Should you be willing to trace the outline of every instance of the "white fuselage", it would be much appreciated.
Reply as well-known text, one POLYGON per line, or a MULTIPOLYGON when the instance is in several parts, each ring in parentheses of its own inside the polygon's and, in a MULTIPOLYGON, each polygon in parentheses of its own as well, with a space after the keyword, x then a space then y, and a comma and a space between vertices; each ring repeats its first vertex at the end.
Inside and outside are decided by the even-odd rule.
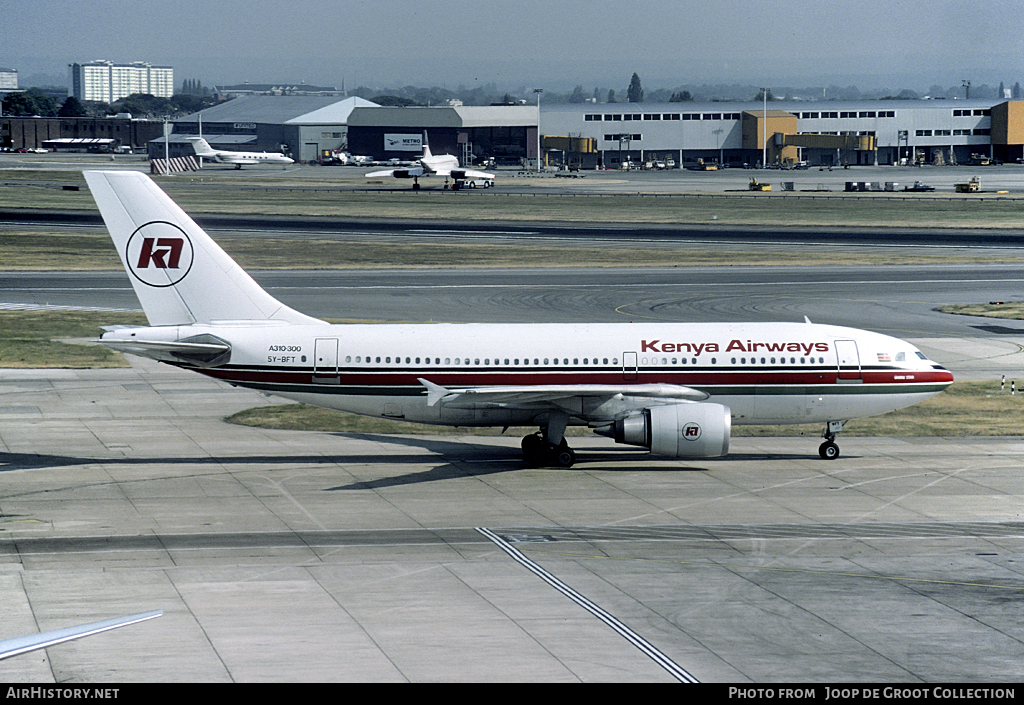
MULTIPOLYGON (((460 387, 672 384, 699 390, 712 402, 729 407, 734 424, 781 424, 814 423, 876 415, 915 404, 945 389, 953 376, 903 340, 871 332, 834 326, 792 323, 693 324, 689 323, 586 324, 247 325, 242 323, 130 329, 146 339, 182 340, 209 333, 231 344, 230 360, 215 367, 197 367, 179 359, 176 363, 233 384, 257 389, 302 402, 361 414, 448 425, 529 425, 551 404, 463 404, 455 408, 429 403, 421 378, 445 387, 460 387)), ((615 418, 648 403, 620 396, 610 398, 565 400, 572 424, 586 424, 615 418)))
POLYGON ((261 153, 218 151, 211 155, 198 155, 206 158, 210 158, 219 163, 236 164, 259 164, 263 163, 278 164, 289 164, 294 163, 294 160, 279 153, 271 153, 261 152, 261 153))

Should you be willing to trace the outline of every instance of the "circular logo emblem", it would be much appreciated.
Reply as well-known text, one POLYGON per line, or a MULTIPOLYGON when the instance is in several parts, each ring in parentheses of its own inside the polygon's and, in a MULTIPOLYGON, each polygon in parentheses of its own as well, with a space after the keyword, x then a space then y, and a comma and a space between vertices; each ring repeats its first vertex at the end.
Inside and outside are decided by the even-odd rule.
POLYGON ((126 249, 126 260, 128 268, 132 275, 140 281, 152 287, 170 287, 182 281, 189 272, 194 260, 194 253, 192 244, 187 235, 181 228, 174 224, 162 221, 153 221, 140 226, 129 238, 126 249))
POLYGON ((682 426, 681 433, 683 438, 690 441, 696 441, 701 437, 702 431, 699 424, 692 422, 682 426))

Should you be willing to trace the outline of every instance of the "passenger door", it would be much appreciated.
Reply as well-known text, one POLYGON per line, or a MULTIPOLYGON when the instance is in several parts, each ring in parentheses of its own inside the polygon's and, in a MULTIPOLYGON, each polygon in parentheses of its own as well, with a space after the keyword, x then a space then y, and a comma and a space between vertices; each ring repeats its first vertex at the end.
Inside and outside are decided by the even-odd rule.
POLYGON ((836 340, 835 344, 838 366, 838 379, 841 381, 861 381, 862 379, 858 350, 856 341, 850 340, 836 340))
POLYGON ((320 384, 340 384, 340 379, 338 369, 338 352, 339 342, 337 338, 315 338, 313 382, 320 384))

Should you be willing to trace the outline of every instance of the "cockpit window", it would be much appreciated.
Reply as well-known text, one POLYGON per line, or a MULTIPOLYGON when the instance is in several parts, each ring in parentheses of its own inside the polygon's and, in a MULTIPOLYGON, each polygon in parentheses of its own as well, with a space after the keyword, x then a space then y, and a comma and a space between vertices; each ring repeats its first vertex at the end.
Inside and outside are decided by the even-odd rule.
POLYGON ((927 360, 927 358, 923 353, 919 351, 915 351, 917 356, 922 360, 927 360))

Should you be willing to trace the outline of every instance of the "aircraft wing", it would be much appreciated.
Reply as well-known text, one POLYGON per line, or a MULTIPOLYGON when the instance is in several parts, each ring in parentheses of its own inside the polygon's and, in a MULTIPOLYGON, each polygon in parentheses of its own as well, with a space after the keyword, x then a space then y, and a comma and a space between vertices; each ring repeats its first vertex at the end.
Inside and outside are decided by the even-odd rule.
POLYGON ((457 388, 447 388, 419 377, 418 381, 426 387, 428 394, 428 406, 433 406, 439 402, 455 407, 465 404, 483 403, 504 404, 516 404, 555 403, 569 398, 584 397, 594 398, 633 397, 670 401, 702 401, 708 398, 708 394, 685 386, 664 384, 608 385, 516 385, 457 388))
POLYGON ((402 168, 373 172, 365 174, 365 178, 379 178, 383 177, 410 178, 421 176, 427 173, 422 167, 410 167, 408 168, 402 168))
POLYGON ((162 609, 80 625, 37 634, 18 637, 0 641, 0 659, 4 659, 31 651, 49 647, 57 644, 158 617, 163 615, 162 609))

